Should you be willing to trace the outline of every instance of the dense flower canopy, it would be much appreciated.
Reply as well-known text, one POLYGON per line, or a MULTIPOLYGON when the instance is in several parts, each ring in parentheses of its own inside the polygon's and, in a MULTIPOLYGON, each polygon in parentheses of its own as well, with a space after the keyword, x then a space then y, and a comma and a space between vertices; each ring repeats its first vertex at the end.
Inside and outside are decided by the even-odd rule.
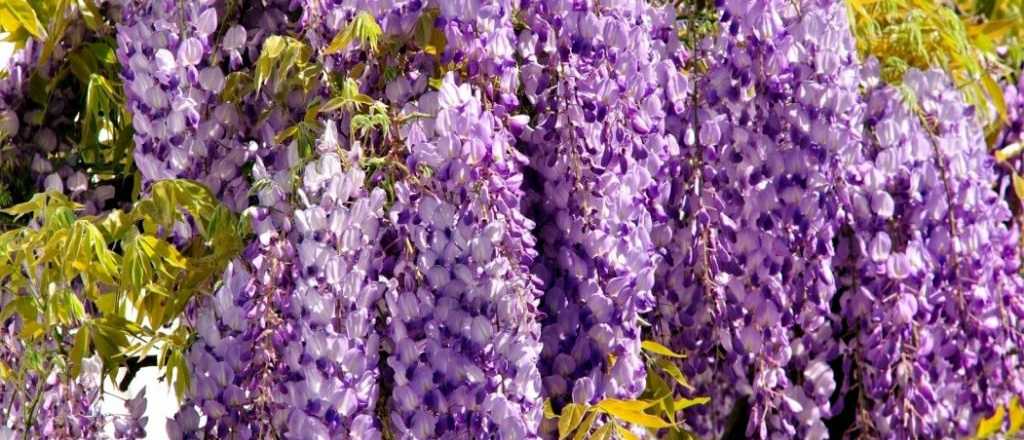
POLYGON ((981 113, 946 70, 908 67, 891 83, 878 59, 859 52, 847 2, 836 0, 683 2, 544 0, 306 0, 224 1, 124 0, 63 2, 13 0, 0 6, 0 25, 12 42, 0 76, 0 208, 0 272, 0 438, 141 438, 155 434, 145 392, 131 396, 120 415, 99 412, 105 380, 125 388, 139 368, 159 367, 178 393, 179 409, 156 425, 171 438, 414 439, 683 438, 960 438, 1019 429, 1010 416, 1024 390, 1024 279, 1021 273, 1018 153, 1024 117, 1024 77, 1008 85, 997 106, 1006 124, 990 132, 981 113))

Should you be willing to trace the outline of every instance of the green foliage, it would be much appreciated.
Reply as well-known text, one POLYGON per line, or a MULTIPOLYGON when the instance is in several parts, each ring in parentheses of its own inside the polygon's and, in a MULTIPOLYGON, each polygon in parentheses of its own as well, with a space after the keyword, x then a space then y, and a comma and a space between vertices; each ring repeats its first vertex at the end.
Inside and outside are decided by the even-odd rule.
POLYGON ((634 439, 638 437, 626 427, 633 426, 645 429, 659 438, 674 439, 694 439, 693 434, 686 430, 676 417, 679 412, 696 405, 704 405, 710 400, 706 397, 686 398, 675 396, 676 385, 693 391, 690 385, 672 359, 685 357, 654 341, 646 340, 641 343, 647 368, 647 382, 645 390, 639 398, 632 400, 606 398, 593 405, 570 403, 561 408, 561 412, 556 414, 549 399, 545 402, 544 411, 545 418, 558 420, 559 439, 608 439, 613 433, 622 439, 634 439), (603 420, 599 426, 594 425, 603 420))
POLYGON ((126 107, 124 94, 119 75, 119 66, 115 53, 115 41, 107 39, 83 45, 68 56, 68 67, 86 91, 78 128, 79 133, 78 152, 93 173, 111 176, 131 174, 132 166, 133 130, 131 123, 131 116, 126 107))
POLYGON ((998 407, 991 416, 984 419, 980 422, 975 436, 976 439, 984 439, 991 438, 997 434, 1002 433, 1005 424, 1008 423, 1008 428, 1005 432, 1006 438, 1017 438, 1016 435, 1020 433, 1022 428, 1024 428, 1024 407, 1022 407, 1019 397, 1014 397, 1008 405, 998 407), (1008 415, 1010 420, 1006 420, 1008 415))
POLYGON ((8 33, 21 36, 21 42, 29 36, 42 40, 47 39, 47 32, 39 18, 35 10, 27 0, 6 0, 0 3, 0 26, 8 33))
MULTIPOLYGON (((345 134, 352 142, 361 146, 366 154, 361 165, 368 171, 368 179, 380 172, 386 176, 372 185, 382 186, 390 197, 397 177, 409 175, 404 165, 404 148, 393 128, 421 114, 399 114, 382 102, 361 92, 358 79, 366 67, 365 63, 353 66, 346 76, 330 71, 318 60, 312 58, 313 51, 301 40, 286 34, 267 37, 253 72, 236 72, 228 75, 222 98, 234 102, 252 93, 272 93, 275 102, 286 102, 286 97, 298 91, 309 97, 303 118, 277 133, 274 142, 281 145, 294 141, 301 160, 293 170, 296 180, 303 165, 312 157, 316 142, 323 132, 321 115, 332 115, 332 119, 343 119, 346 115, 350 122, 345 134)), ((439 56, 446 42, 442 32, 434 27, 432 17, 438 16, 435 8, 424 13, 411 35, 385 38, 373 15, 366 12, 359 13, 334 39, 323 54, 332 54, 347 48, 354 40, 386 62, 391 54, 407 44, 415 44, 428 53, 439 56)), ((272 185, 270 181, 256 181, 253 186, 253 192, 272 185)), ((397 70, 383 64, 381 78, 397 70)), ((264 110, 264 115, 270 115, 275 109, 264 110)))
POLYGON ((316 64, 311 62, 312 49, 302 41, 295 38, 286 36, 275 35, 269 37, 265 40, 255 68, 255 91, 259 92, 269 81, 273 84, 272 93, 276 96, 286 93, 296 88, 309 92, 316 83, 322 70, 316 64))
MULTIPOLYGON (((6 144, 0 135, 0 208, 29 197, 35 188, 28 173, 18 172, 35 153, 42 153, 51 163, 68 163, 87 173, 90 180, 96 183, 122 179, 134 173, 131 154, 133 131, 120 78, 120 67, 115 53, 116 42, 111 35, 113 28, 103 19, 92 0, 33 0, 27 2, 34 14, 20 13, 21 20, 10 19, 15 15, 0 12, 1 39, 20 45, 32 37, 44 45, 27 85, 27 100, 19 109, 22 125, 44 125, 54 131, 58 140, 76 142, 73 151, 61 148, 49 153, 18 151, 27 148, 32 148, 32 144, 9 138, 6 144), (76 101, 63 101, 60 116, 49 108, 53 94, 65 94, 69 90, 84 90, 76 101), (65 38, 65 32, 72 22, 81 20, 92 32, 88 40, 81 42, 81 35, 71 33, 65 38), (23 21, 35 16, 45 31, 43 38, 26 31, 23 21), (60 59, 51 59, 57 45, 63 46, 64 54, 60 59)), ((0 3, 0 10, 23 7, 19 1, 0 3)), ((35 131, 22 129, 23 134, 35 131)))
POLYGON ((360 45, 374 52, 378 49, 379 41, 383 33, 381 28, 373 15, 368 12, 364 11, 358 14, 343 30, 338 33, 324 51, 324 54, 329 55, 339 52, 347 48, 352 41, 358 41, 360 45))
POLYGON ((965 95, 966 100, 982 111, 977 112, 983 124, 988 124, 990 136, 999 128, 998 122, 1007 118, 1001 89, 992 74, 998 61, 997 48, 1019 32, 1022 23, 1020 15, 994 20, 988 20, 999 3, 991 0, 975 2, 975 10, 979 15, 962 14, 945 3, 934 0, 847 0, 853 29, 859 52, 864 56, 874 56, 881 62, 883 80, 895 84, 900 83, 903 75, 909 68, 940 68, 946 71, 965 95), (995 106, 999 117, 997 121, 987 118, 989 105, 995 106))
POLYGON ((210 289, 228 262, 242 250, 248 222, 228 211, 203 185, 182 179, 155 182, 148 197, 135 203, 130 213, 114 210, 100 217, 76 215, 79 207, 59 193, 40 193, 28 201, 3 210, 7 215, 29 219, 29 224, 0 234, 0 293, 13 298, 0 312, 0 322, 13 314, 21 318, 21 336, 27 347, 46 347, 45 339, 57 338, 57 352, 45 354, 64 359, 70 376, 77 376, 82 359, 97 353, 104 364, 104 374, 113 377, 129 357, 147 355, 155 346, 161 349, 158 363, 181 397, 189 383, 184 356, 191 338, 189 329, 176 323, 191 298, 210 289), (175 226, 191 219, 200 231, 186 246, 176 247, 166 236, 175 226))

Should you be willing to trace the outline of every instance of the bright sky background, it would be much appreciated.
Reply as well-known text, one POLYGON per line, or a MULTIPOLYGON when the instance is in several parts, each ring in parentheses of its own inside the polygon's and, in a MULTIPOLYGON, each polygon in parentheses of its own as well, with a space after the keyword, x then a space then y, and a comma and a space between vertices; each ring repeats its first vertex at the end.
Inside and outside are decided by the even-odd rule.
MULTIPOLYGON (((119 393, 116 385, 107 381, 104 388, 107 394, 104 398, 101 409, 104 414, 112 415, 116 414, 125 415, 127 411, 124 405, 124 400, 134 397, 139 390, 145 387, 147 403, 146 414, 148 421, 146 429, 147 434, 146 439, 157 440, 163 440, 168 439, 165 428, 167 419, 173 416, 177 409, 178 403, 170 384, 159 380, 160 370, 155 367, 148 367, 140 370, 130 385, 127 393, 119 393)), ((112 422, 107 428, 107 432, 112 436, 113 432, 112 422)))

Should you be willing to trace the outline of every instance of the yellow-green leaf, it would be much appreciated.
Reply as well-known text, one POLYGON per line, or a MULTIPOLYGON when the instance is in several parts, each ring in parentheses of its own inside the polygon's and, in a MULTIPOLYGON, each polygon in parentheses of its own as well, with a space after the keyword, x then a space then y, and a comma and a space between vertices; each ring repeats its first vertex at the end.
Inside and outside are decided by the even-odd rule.
POLYGON ((0 323, 2 323, 16 313, 22 317, 23 321, 34 321, 37 315, 37 310, 34 302, 32 298, 28 296, 19 296, 7 303, 0 311, 0 323))
POLYGON ((545 419, 557 419, 559 416, 554 412, 552 404, 551 399, 545 399, 543 406, 543 413, 545 419))
POLYGON ((671 377, 681 386, 692 391, 695 388, 691 385, 676 364, 667 359, 658 359, 655 364, 663 371, 671 377))
POLYGON ((614 430, 615 424, 613 423, 605 423, 599 428, 595 431, 593 436, 588 440, 606 440, 609 436, 613 428, 614 430))
POLYGON ((18 204, 2 210, 0 212, 10 215, 15 217, 30 213, 40 213, 46 205, 48 195, 45 193, 36 193, 29 201, 18 204))
POLYGON ((686 398, 676 399, 674 402, 675 410, 680 411, 686 409, 693 406, 699 405, 703 405, 709 402, 711 398, 705 397, 699 397, 690 399, 686 398))
POLYGON ((670 387, 655 368, 656 367, 649 362, 645 365, 646 373, 646 382, 645 395, 653 399, 659 399, 668 396, 672 396, 674 387, 670 387))
POLYGON ((354 30, 351 26, 347 26, 337 34, 323 52, 326 55, 330 55, 344 50, 351 42, 354 38, 354 30))
POLYGON ((86 25, 90 30, 95 31, 105 28, 100 12, 92 0, 77 0, 79 12, 83 19, 86 25))
MULTIPOLYGON (((648 428, 660 429, 673 426, 672 424, 659 417, 634 410, 631 403, 624 407, 620 402, 632 402, 630 401, 615 401, 613 398, 611 403, 608 399, 598 403, 595 407, 623 421, 648 428)), ((643 405, 647 405, 645 408, 657 403, 653 403, 643 402, 643 405)))
POLYGON ((1002 89, 988 73, 984 73, 981 78, 984 87, 999 115, 999 121, 1006 121, 1008 118, 1007 110, 1002 89))
POLYGON ((597 417, 598 413, 595 411, 591 411, 576 429, 576 433, 573 438, 573 440, 585 440, 595 421, 597 417))
POLYGON ((659 401, 660 402, 664 415, 667 416, 668 420, 671 424, 676 425, 676 414, 678 410, 675 405, 672 395, 667 395, 659 401))
MULTIPOLYGON (((15 16, 4 7, 0 7, 0 29, 10 34, 11 34, 22 29, 20 22, 15 16)), ((9 36, 4 40, 9 41, 20 41, 20 39, 15 40, 9 36)), ((25 35, 26 39, 29 35, 25 35)))
POLYGON ((558 424, 559 436, 560 440, 568 437, 576 428, 582 420, 585 410, 583 406, 573 403, 569 403, 562 409, 558 424))
POLYGON ((650 340, 644 340, 641 344, 642 349, 652 353, 675 358, 685 358, 685 355, 679 354, 673 351, 667 347, 657 342, 650 340))
POLYGON ((617 424, 616 423, 615 428, 619 436, 624 440, 639 440, 638 436, 632 432, 625 428, 617 424))
POLYGON ((996 409, 995 413, 991 416, 982 420, 979 424, 977 432, 977 438, 982 439, 987 438, 1000 431, 1004 422, 1005 414, 1005 409, 1001 406, 996 409))
POLYGON ((1001 162, 1005 162, 1018 156, 1024 151, 1024 142, 1015 142, 995 152, 994 155, 997 161, 1001 162))
POLYGON ((983 35, 995 41, 1001 40, 1007 32, 1013 29, 1021 23, 1016 19, 1002 19, 1000 20, 989 20, 977 25, 972 25, 967 28, 968 35, 974 36, 983 35))
POLYGON ((624 400, 620 399, 606 398, 599 402, 595 407, 607 410, 638 412, 642 412, 656 404, 658 402, 652 402, 641 400, 624 400))
POLYGON ((0 3, 0 7, 4 8, 8 12, 19 22, 19 24, 35 37, 40 40, 46 40, 47 36, 46 29, 40 21, 35 11, 27 0, 5 0, 0 3))
POLYGON ((1020 201, 1024 201, 1024 179, 1018 174, 1015 171, 1012 176, 1013 185, 1015 193, 1020 201))
POLYGON ((71 350, 69 359, 71 367, 71 376, 76 377, 79 375, 83 358, 86 357, 89 344, 89 325, 84 325, 79 328, 75 337, 73 346, 71 350))
POLYGON ((1010 426, 1007 434, 1011 435, 1018 433, 1024 426, 1024 408, 1022 408, 1020 399, 1018 396, 1014 396, 1009 404, 1010 426))
POLYGON ((283 51, 286 45, 286 41, 283 36, 276 35, 272 35, 265 40, 262 48, 261 57, 266 57, 272 59, 279 57, 283 51))
POLYGON ((333 54, 344 50, 353 40, 357 40, 366 45, 372 50, 377 50, 378 40, 382 34, 382 30, 373 15, 365 11, 359 13, 344 29, 339 32, 324 51, 325 55, 333 54))

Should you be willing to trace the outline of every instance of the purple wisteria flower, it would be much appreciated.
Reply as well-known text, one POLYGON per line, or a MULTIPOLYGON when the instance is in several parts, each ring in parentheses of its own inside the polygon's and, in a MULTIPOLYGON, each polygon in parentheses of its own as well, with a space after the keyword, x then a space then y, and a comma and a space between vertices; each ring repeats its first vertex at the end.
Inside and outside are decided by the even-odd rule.
MULTIPOLYGON (((1019 294, 1024 284, 1019 274, 1018 232, 1008 229, 1010 210, 993 189, 995 181, 994 159, 988 155, 981 129, 961 94, 941 71, 907 71, 901 87, 878 85, 872 89, 868 99, 864 149, 848 164, 850 233, 839 244, 847 275, 843 276, 842 310, 846 326, 853 334, 844 364, 850 386, 844 388, 858 408, 853 428, 862 435, 901 438, 970 436, 980 420, 1021 392, 1020 323, 1024 307, 1019 294)), ((878 78, 877 63, 869 63, 865 68, 867 80, 878 78)))
POLYGON ((396 185, 397 200, 389 215, 396 232, 391 242, 403 250, 394 263, 386 298, 390 317, 388 328, 393 350, 387 361, 394 373, 394 386, 390 400, 390 424, 395 436, 405 439, 488 437, 506 439, 537 438, 541 414, 541 384, 537 366, 540 350, 540 328, 537 318, 538 284, 528 269, 536 254, 530 230, 534 225, 517 210, 523 199, 521 170, 527 160, 512 146, 512 139, 499 118, 484 109, 480 98, 468 84, 457 84, 454 75, 448 73, 438 91, 425 94, 410 108, 431 116, 402 128, 409 151, 407 166, 421 177, 396 185))
POLYGON ((239 171, 250 153, 238 137, 242 116, 239 108, 218 99, 225 86, 224 56, 234 61, 238 48, 239 30, 235 27, 223 42, 213 39, 219 23, 215 2, 208 0, 183 3, 170 0, 144 1, 132 0, 125 3, 117 34, 118 45, 117 54, 122 66, 122 77, 135 134, 134 161, 146 186, 151 181, 173 178, 190 178, 202 182, 230 208, 241 211, 246 205, 248 188, 244 178, 239 171))
POLYGON ((833 415, 830 400, 837 384, 829 362, 840 353, 831 305, 836 291, 833 242, 840 226, 837 165, 859 143, 862 106, 858 93, 858 61, 842 2, 820 1, 797 5, 784 1, 728 2, 721 6, 720 32, 698 43, 696 58, 709 60, 707 69, 700 74, 690 109, 669 119, 683 150, 665 174, 673 178, 666 209, 669 220, 654 234, 666 262, 659 270, 656 334, 682 352, 692 353, 681 365, 700 395, 714 396, 709 407, 696 408, 688 423, 702 435, 721 436, 735 410, 746 418, 745 435, 758 438, 778 437, 822 438, 828 435, 823 421, 833 415))
POLYGON ((658 259, 652 239, 653 215, 665 215, 657 208, 660 186, 654 179, 676 141, 665 135, 665 107, 672 104, 686 105, 678 99, 689 85, 672 64, 680 43, 672 30, 672 9, 653 10, 649 6, 632 3, 587 5, 564 1, 531 2, 519 14, 526 24, 514 44, 523 61, 519 71, 520 91, 535 116, 513 116, 509 125, 531 162, 526 185, 529 216, 537 223, 538 253, 533 271, 544 283, 541 369, 546 397, 553 398, 556 409, 569 402, 592 405, 604 398, 635 398, 644 390, 645 367, 640 354, 641 316, 655 305, 652 290, 658 259), (662 80, 672 79, 672 93, 658 84, 662 80))

